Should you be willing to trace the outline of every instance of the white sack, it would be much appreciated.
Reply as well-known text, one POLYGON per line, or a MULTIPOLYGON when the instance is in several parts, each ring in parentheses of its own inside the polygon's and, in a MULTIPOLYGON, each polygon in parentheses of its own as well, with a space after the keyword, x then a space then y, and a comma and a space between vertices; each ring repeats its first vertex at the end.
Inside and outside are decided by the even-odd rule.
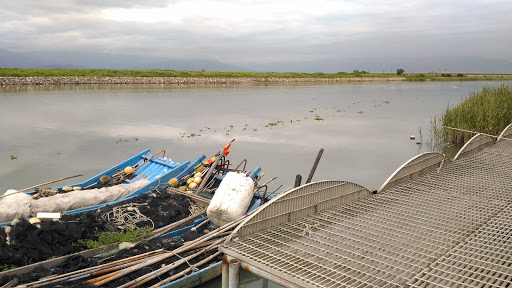
POLYGON ((234 172, 229 172, 222 181, 211 200, 211 201, 207 209, 207 215, 212 222, 217 226, 221 226, 239 218, 245 214, 249 206, 253 196, 254 182, 253 180, 245 175, 234 172))
POLYGON ((149 181, 145 179, 142 179, 135 182, 127 184, 121 184, 113 186, 87 190, 78 190, 66 193, 58 194, 50 197, 46 197, 35 200, 32 200, 31 209, 32 215, 35 215, 40 212, 63 212, 67 210, 82 208, 90 206, 109 202, 117 200, 146 185, 149 181))
MULTIPOLYGON (((30 205, 32 201, 32 197, 29 195, 22 192, 17 194, 1 198, 0 199, 0 223, 10 221, 14 219, 21 218, 26 218, 30 216, 30 205)), ((4 195, 12 194, 18 192, 18 191, 10 188, 4 195)))

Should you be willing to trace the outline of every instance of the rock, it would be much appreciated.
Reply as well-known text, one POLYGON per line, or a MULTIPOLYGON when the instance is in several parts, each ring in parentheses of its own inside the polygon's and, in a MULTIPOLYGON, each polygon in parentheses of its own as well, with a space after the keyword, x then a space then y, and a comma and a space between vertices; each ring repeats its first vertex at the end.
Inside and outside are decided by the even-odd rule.
POLYGON ((119 249, 120 250, 125 249, 129 249, 135 246, 135 244, 128 242, 124 242, 120 243, 118 247, 119 249))

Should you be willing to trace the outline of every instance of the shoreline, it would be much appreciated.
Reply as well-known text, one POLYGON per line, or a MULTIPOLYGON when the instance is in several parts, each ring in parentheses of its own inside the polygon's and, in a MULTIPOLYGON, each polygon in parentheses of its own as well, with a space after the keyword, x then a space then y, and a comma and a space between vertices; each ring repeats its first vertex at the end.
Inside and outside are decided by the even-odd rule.
POLYGON ((378 82, 401 81, 406 81, 406 77, 350 77, 328 78, 309 78, 265 77, 86 77, 64 76, 62 77, 0 77, 0 86, 23 86, 70 85, 141 85, 150 84, 173 85, 202 85, 237 84, 262 84, 285 83, 304 83, 321 82, 325 83, 348 82, 378 82))

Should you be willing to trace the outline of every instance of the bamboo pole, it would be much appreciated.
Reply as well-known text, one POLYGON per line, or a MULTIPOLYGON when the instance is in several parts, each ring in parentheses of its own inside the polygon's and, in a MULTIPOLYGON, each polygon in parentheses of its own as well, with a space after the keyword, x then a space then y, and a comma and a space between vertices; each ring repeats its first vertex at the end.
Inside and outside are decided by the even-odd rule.
POLYGON ((65 274, 59 275, 50 278, 39 280, 25 285, 30 287, 30 286, 60 278, 66 277, 72 275, 81 273, 94 270, 95 271, 99 270, 99 269, 111 267, 116 265, 125 263, 129 261, 134 260, 139 258, 150 257, 151 254, 160 253, 161 253, 165 250, 162 249, 158 249, 158 250, 148 252, 143 254, 137 255, 123 259, 118 260, 113 262, 104 264, 75 271, 70 272, 65 274))
MULTIPOLYGON (((231 229, 243 221, 245 216, 230 223, 224 225, 207 234, 200 237, 192 241, 187 242, 183 244, 183 246, 172 251, 161 255, 156 259, 147 261, 131 267, 122 271, 115 272, 108 274, 108 277, 102 277, 102 281, 97 281, 100 279, 92 279, 86 282, 92 283, 95 285, 99 286, 126 275, 147 266, 152 265, 159 262, 171 257, 175 255, 183 252, 189 250, 206 241, 221 234, 227 230, 231 229)), ((220 238, 222 239, 218 241, 223 241, 225 238, 220 238)), ((211 245, 214 245, 217 241, 216 242, 211 245)))
POLYGON ((23 189, 11 194, 7 195, 1 195, 0 198, 6 197, 12 195, 24 192, 38 187, 41 186, 57 182, 76 177, 83 176, 83 174, 79 174, 71 176, 61 178, 47 182, 36 185, 23 189))
POLYGON ((205 220, 196 226, 192 228, 191 227, 191 231, 195 232, 193 231, 195 231, 202 226, 210 221, 209 217, 208 219, 205 220))
POLYGON ((167 278, 152 286, 149 287, 151 288, 155 288, 159 287, 164 284, 175 280, 183 276, 194 268, 200 267, 201 266, 207 263, 216 257, 222 252, 218 251, 217 252, 199 262, 180 272, 172 276, 167 278))
POLYGON ((157 277, 162 274, 179 266, 196 257, 205 252, 206 251, 200 251, 174 262, 171 264, 163 267, 152 272, 142 276, 129 282, 118 287, 119 288, 132 288, 137 287, 157 277))
POLYGON ((202 254, 210 250, 218 247, 218 245, 225 239, 220 238, 211 245, 206 248, 186 257, 174 262, 173 264, 163 267, 145 275, 131 281, 119 287, 120 288, 134 288, 139 286, 177 267, 202 254))

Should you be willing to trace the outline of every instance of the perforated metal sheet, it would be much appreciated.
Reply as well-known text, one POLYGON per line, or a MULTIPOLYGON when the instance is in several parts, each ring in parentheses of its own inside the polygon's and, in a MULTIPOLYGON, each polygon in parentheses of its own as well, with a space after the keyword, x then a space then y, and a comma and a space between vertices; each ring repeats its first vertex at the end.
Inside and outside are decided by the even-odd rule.
POLYGON ((421 177, 391 189, 381 194, 334 208, 248 236, 221 248, 227 254, 277 277, 305 287, 395 287, 400 286, 431 287, 450 286, 503 287, 506 283, 510 284, 512 272, 512 215, 512 141, 501 141, 481 151, 443 166, 439 173, 432 171, 421 177))

